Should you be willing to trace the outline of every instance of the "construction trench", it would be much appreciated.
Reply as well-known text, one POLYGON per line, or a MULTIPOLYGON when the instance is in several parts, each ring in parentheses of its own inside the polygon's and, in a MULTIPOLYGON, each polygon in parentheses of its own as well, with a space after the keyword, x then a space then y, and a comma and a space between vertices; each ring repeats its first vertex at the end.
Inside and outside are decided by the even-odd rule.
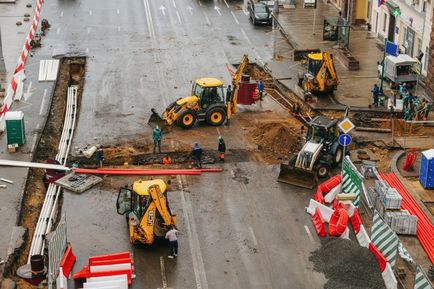
MULTIPOLYGON (((292 117, 279 121, 271 120, 249 128, 245 130, 245 137, 252 143, 254 148, 247 148, 243 150, 229 150, 235 161, 257 160, 254 155, 260 154, 259 160, 269 164, 278 164, 300 149, 303 142, 302 126, 306 127, 306 121, 317 115, 324 114, 331 118, 343 118, 343 111, 329 111, 323 112, 315 111, 303 102, 297 95, 274 79, 257 65, 251 65, 249 73, 254 80, 263 79, 266 89, 267 97, 271 97, 287 111, 294 116, 294 105, 300 108, 299 116, 292 117)), ((43 162, 54 157, 61 135, 66 104, 65 98, 67 87, 73 84, 79 86, 79 105, 85 82, 84 74, 86 62, 86 58, 65 58, 61 60, 59 76, 50 106, 50 112, 33 161, 38 162, 43 162)), ((45 188, 43 181, 43 169, 30 169, 20 215, 19 225, 27 229, 23 246, 14 255, 13 262, 6 267, 5 276, 14 280, 19 288, 33 288, 21 279, 15 276, 16 269, 27 262, 28 253, 36 222, 44 200, 45 188)), ((152 145, 145 144, 139 139, 128 143, 104 144, 104 166, 111 167, 128 167, 143 166, 152 167, 161 165, 161 161, 165 154, 170 154, 176 166, 191 167, 190 146, 185 145, 177 146, 178 150, 157 154, 152 154, 152 145)), ((378 155, 379 170, 388 170, 393 152, 385 142, 360 136, 356 138, 352 149, 369 149, 378 155)), ((375 113, 351 112, 350 117, 356 125, 378 128, 380 133, 390 133, 390 114, 382 112, 375 113)), ((82 155, 83 148, 73 148, 72 156, 67 160, 70 166, 76 164, 84 168, 96 168, 95 154, 92 158, 87 158, 82 155)), ((216 152, 204 150, 203 164, 212 164, 216 162, 216 152)), ((339 281, 331 280, 328 288, 347 288, 348 284, 336 277, 339 281), (336 287, 338 283, 343 287, 336 287)), ((397 120, 396 135, 405 134, 410 130, 405 124, 397 120)), ((420 126, 413 126, 412 133, 424 134, 432 129, 420 126)), ((319 252, 313 255, 312 260, 316 259, 315 269, 319 271, 325 269, 321 267, 319 252)), ((62 207, 62 199, 59 200, 59 213, 62 207)), ((104 183, 103 187, 112 186, 111 179, 110 184, 104 183)), ((369 280, 374 283, 379 280, 369 280)), ((365 262, 372 262, 372 258, 365 262)))
MULTIPOLYGON (((33 162, 45 163, 49 159, 53 159, 57 152, 58 146, 62 132, 66 108, 66 96, 68 88, 72 85, 78 85, 78 105, 77 110, 79 113, 80 107, 80 101, 83 90, 85 80, 84 76, 86 63, 86 58, 82 57, 60 58, 59 73, 53 95, 51 99, 49 113, 42 133, 34 155, 33 162)), ((4 274, 5 278, 11 278, 16 284, 18 288, 35 288, 22 279, 16 276, 15 272, 21 266, 27 264, 28 256, 33 235, 35 231, 36 223, 45 199, 46 189, 43 179, 45 170, 41 169, 30 168, 29 171, 21 206, 20 216, 18 221, 18 225, 26 229, 23 242, 20 248, 16 248, 5 267, 4 274)), ((62 203, 62 195, 60 195, 58 210, 61 211, 62 203)), ((57 215, 57 219, 56 224, 59 221, 60 215, 57 215)))

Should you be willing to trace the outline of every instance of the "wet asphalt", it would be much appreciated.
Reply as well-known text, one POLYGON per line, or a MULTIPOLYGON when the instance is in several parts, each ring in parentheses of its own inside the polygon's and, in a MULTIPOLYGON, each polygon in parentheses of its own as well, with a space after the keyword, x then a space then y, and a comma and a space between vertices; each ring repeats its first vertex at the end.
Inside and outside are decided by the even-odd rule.
MULTIPOLYGON (((320 246, 318 240, 307 233, 306 226, 313 232, 310 219, 304 212, 310 192, 276 183, 277 167, 249 161, 244 162, 230 162, 223 164, 224 173, 175 179, 169 195, 172 209, 178 216, 178 226, 182 234, 180 238, 180 256, 174 260, 167 259, 167 245, 163 240, 150 247, 130 246, 125 218, 116 214, 115 206, 118 187, 133 182, 136 178, 106 178, 103 184, 79 195, 65 192, 62 213, 66 214, 68 226, 68 237, 78 258, 74 273, 86 264, 88 256, 130 250, 134 255, 137 278, 133 281, 132 288, 182 288, 321 288, 325 279, 319 274, 312 272, 312 265, 308 260, 309 252, 320 246)), ((241 8, 242 2, 176 0, 142 1, 73 0, 46 1, 42 14, 53 26, 44 41, 43 51, 52 55, 87 55, 86 78, 80 114, 72 148, 98 143, 126 142, 139 134, 149 137, 149 128, 146 124, 153 106, 159 111, 178 97, 187 95, 191 86, 190 80, 205 76, 219 77, 227 83, 231 80, 225 65, 239 62, 244 53, 248 53, 252 61, 265 62, 273 56, 273 33, 270 27, 253 27, 241 8)), ((235 130, 221 127, 229 141, 243 147, 241 127, 235 130)), ((216 138, 217 133, 214 129, 205 129, 204 133, 216 138)))

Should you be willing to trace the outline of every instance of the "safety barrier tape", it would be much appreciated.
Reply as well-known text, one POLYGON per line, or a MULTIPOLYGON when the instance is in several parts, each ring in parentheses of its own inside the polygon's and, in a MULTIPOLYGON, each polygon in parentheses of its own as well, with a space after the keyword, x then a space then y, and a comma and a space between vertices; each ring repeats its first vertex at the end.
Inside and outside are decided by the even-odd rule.
POLYGON ((0 130, 4 132, 5 124, 5 115, 7 111, 9 111, 11 106, 13 102, 14 95, 16 91, 18 86, 18 82, 21 82, 25 80, 24 70, 24 66, 31 47, 30 46, 30 42, 34 37, 36 33, 37 28, 39 21, 40 13, 43 0, 36 0, 36 6, 35 11, 30 29, 25 40, 23 47, 19 55, 17 65, 14 71, 14 75, 12 76, 7 89, 3 104, 0 110, 0 130))

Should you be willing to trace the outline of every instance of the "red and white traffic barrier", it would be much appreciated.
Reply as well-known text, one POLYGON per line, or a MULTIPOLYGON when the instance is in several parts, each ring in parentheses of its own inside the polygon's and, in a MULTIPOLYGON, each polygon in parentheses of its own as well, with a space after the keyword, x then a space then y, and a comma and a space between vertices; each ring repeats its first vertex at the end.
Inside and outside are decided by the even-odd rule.
POLYGON ((26 37, 25 42, 19 56, 18 62, 13 75, 9 83, 4 100, 4 102, 0 110, 0 130, 3 131, 5 126, 5 113, 9 110, 11 106, 16 92, 18 87, 22 86, 22 82, 25 80, 24 67, 27 57, 30 51, 30 42, 34 37, 36 33, 37 27, 39 22, 41 7, 44 0, 36 0, 36 6, 35 11, 30 29, 26 37))
MULTIPOLYGON (((128 285, 130 285, 134 276, 135 269, 134 268, 134 263, 131 257, 129 252, 120 252, 114 254, 95 256, 89 257, 88 266, 84 266, 82 270, 74 274, 73 277, 74 280, 81 279, 87 279, 105 277, 121 276, 125 275, 126 280, 128 285)), ((120 285, 121 289, 125 287, 120 285)), ((100 281, 103 279, 99 279, 100 281)))

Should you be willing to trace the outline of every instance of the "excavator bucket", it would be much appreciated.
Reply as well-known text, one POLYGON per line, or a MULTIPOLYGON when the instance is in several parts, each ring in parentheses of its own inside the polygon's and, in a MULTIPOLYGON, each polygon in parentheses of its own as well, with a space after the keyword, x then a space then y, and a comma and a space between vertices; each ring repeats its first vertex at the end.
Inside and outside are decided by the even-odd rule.
POLYGON ((152 113, 148 121, 148 123, 151 127, 155 128, 154 127, 158 126, 164 130, 166 127, 166 123, 164 119, 156 112, 154 108, 152 108, 151 111, 152 113))
POLYGON ((316 179, 315 172, 302 169, 293 166, 293 165, 286 163, 282 163, 280 168, 280 172, 278 177, 278 181, 280 182, 289 184, 305 188, 312 189, 316 184, 316 179))

